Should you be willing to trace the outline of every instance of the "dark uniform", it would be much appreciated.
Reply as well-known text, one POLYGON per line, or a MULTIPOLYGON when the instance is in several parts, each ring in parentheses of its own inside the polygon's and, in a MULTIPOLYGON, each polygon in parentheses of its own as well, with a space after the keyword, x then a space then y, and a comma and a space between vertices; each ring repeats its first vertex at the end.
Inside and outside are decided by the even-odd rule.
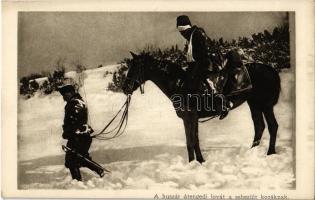
POLYGON ((192 48, 192 60, 188 60, 188 66, 187 72, 191 75, 189 83, 192 87, 191 89, 195 91, 198 89, 202 81, 203 81, 208 77, 211 72, 217 72, 222 69, 223 61, 223 57, 219 49, 216 49, 215 46, 211 46, 211 41, 208 37, 203 29, 196 26, 193 26, 191 29, 192 34, 190 40, 192 41, 188 41, 185 48, 188 54, 189 48, 192 48))
MULTIPOLYGON (((191 23, 189 17, 185 15, 177 16, 177 27, 181 34, 187 41, 186 47, 188 67, 187 72, 186 78, 183 89, 188 90, 188 93, 198 93, 200 89, 201 84, 210 76, 208 75, 213 75, 213 72, 218 72, 223 69, 224 63, 224 58, 220 50, 216 45, 212 44, 212 42, 203 29, 196 26, 191 26, 191 23)), ((224 107, 229 109, 230 107, 223 106, 223 104, 230 105, 230 104, 222 93, 223 93, 223 87, 219 88, 217 86, 218 95, 215 95, 221 99, 221 106, 216 102, 218 108, 221 107, 219 110, 220 119, 222 119, 228 114, 228 110, 222 108, 224 107)), ((192 107, 194 107, 195 103, 192 103, 192 107)))
MULTIPOLYGON (((92 139, 90 135, 93 131, 91 127, 87 124, 88 118, 88 114, 86 105, 81 96, 77 93, 73 93, 73 95, 67 102, 65 109, 65 114, 63 128, 63 132, 62 137, 68 141, 66 146, 85 157, 91 160, 88 152, 91 145, 92 139)), ((65 161, 65 165, 70 171, 73 179, 81 180, 81 176, 79 168, 82 167, 87 167, 92 170, 96 172, 101 176, 104 171, 92 165, 71 152, 66 152, 65 161)))

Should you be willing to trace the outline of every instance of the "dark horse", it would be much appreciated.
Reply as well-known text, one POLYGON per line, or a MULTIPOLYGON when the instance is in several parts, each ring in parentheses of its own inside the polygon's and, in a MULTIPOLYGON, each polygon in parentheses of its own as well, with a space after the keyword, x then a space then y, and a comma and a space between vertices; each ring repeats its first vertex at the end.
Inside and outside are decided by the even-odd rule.
MULTIPOLYGON (((269 148, 267 154, 268 155, 276 153, 275 148, 278 126, 273 109, 278 100, 280 91, 280 78, 278 73, 270 66, 258 63, 250 63, 245 65, 251 78, 252 88, 250 91, 227 97, 234 102, 233 109, 247 100, 251 113, 252 119, 254 124, 255 134, 252 147, 259 145, 265 127, 264 116, 267 123, 270 136, 269 148)), ((123 90, 125 94, 131 94, 145 82, 145 81, 150 80, 171 100, 178 90, 178 86, 176 84, 178 81, 180 76, 186 72, 179 65, 166 61, 160 61, 145 53, 138 55, 131 53, 133 57, 129 63, 127 63, 129 68, 126 79, 123 86, 123 90)), ((179 111, 181 112, 176 111, 178 116, 182 119, 184 123, 189 162, 195 159, 201 163, 204 161, 199 145, 198 130, 198 119, 201 118, 217 115, 217 112, 200 111, 197 116, 191 115, 189 110, 179 111)))

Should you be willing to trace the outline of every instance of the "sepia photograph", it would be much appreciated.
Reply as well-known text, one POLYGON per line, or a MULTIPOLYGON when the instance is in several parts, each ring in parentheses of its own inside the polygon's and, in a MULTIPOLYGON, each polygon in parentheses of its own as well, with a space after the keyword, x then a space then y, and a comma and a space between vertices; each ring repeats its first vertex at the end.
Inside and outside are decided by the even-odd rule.
MULTIPOLYGON (((237 10, 195 10, 191 9, 163 10, 84 10, 45 10, 15 9, 16 25, 16 66, 12 68, 11 81, 4 78, 4 86, 11 82, 16 92, 12 98, 16 106, 15 121, 4 123, 5 127, 15 126, 16 133, 4 131, 3 143, 12 138, 16 154, 2 153, 3 158, 14 156, 6 163, 13 163, 13 167, 9 169, 4 160, 3 175, 9 171, 17 178, 9 183, 7 175, 2 183, 7 185, 9 197, 87 197, 97 190, 97 197, 112 198, 197 199, 288 199, 300 196, 309 200, 314 197, 314 151, 314 115, 310 113, 313 109, 314 87, 313 77, 314 63, 314 44, 309 45, 309 53, 303 50, 300 32, 301 25, 297 14, 303 9, 237 10), (301 54, 305 54, 309 66, 302 69, 303 63, 301 54), (50 191, 46 194, 35 194, 38 190, 50 191), (308 79, 301 78, 307 71, 308 79), (301 128, 300 122, 308 125, 301 128), (305 158, 310 162, 305 165, 305 158), (308 150, 309 154, 302 153, 308 150)), ((1 93, 6 96, 3 104, 8 105, 8 93, 1 93)), ((309 41, 314 41, 314 33, 309 41)), ((301 1, 306 4, 312 1, 301 1)))

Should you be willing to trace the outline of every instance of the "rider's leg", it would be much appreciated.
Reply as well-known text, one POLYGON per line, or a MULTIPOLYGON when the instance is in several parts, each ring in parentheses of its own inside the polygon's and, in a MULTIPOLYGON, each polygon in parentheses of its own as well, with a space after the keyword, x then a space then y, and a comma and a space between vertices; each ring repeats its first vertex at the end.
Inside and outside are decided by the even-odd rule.
POLYGON ((218 91, 217 97, 221 98, 221 109, 219 109, 219 115, 220 115, 219 119, 221 120, 225 118, 228 114, 229 110, 233 107, 233 103, 229 100, 227 99, 225 94, 228 94, 227 86, 229 81, 229 74, 227 70, 225 69, 221 71, 221 76, 219 76, 218 91))

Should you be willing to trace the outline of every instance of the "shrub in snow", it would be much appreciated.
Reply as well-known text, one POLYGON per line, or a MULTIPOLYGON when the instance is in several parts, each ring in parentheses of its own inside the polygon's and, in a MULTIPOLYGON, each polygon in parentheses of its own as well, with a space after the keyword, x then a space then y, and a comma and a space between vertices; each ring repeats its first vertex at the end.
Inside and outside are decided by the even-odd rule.
POLYGON ((34 74, 29 75, 21 78, 20 81, 20 86, 19 90, 20 94, 26 96, 24 97, 29 98, 34 95, 35 92, 39 89, 39 85, 36 81, 37 78, 40 78, 44 76, 41 74, 34 73, 34 74))
POLYGON ((45 81, 45 83, 41 88, 44 94, 49 94, 53 92, 53 91, 57 91, 58 87, 62 85, 63 85, 65 78, 65 69, 63 66, 62 68, 54 70, 54 72, 53 73, 48 75, 48 81, 45 81))
POLYGON ((41 91, 45 94, 49 94, 53 92, 53 89, 49 81, 47 80, 45 80, 43 84, 40 88, 41 91))
MULTIPOLYGON (((122 63, 118 69, 118 70, 113 73, 112 83, 111 81, 108 85, 108 90, 110 90, 116 92, 122 92, 122 86, 126 77, 126 73, 127 69, 128 69, 126 64, 122 63)), ((103 76, 105 76, 109 73, 105 72, 106 75, 103 76)))
POLYGON ((113 73, 109 71, 105 71, 105 72, 103 76, 104 78, 108 76, 106 75, 112 74, 113 74, 113 73))

